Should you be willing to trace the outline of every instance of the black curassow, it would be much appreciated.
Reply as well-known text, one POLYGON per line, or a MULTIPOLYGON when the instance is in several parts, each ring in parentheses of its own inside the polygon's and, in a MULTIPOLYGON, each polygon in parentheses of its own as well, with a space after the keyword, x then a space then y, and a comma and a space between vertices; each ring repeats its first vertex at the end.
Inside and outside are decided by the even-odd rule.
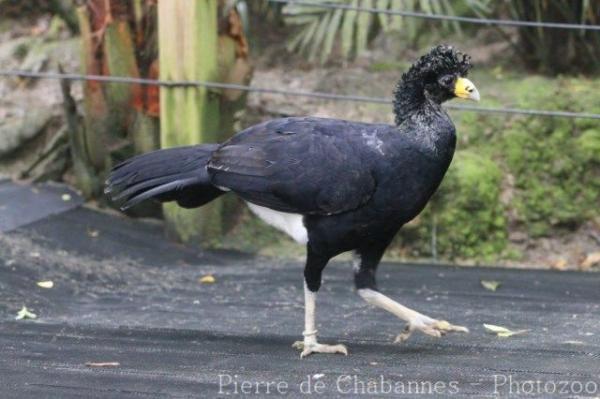
POLYGON ((466 76, 471 66, 469 57, 446 45, 439 45, 416 61, 402 77, 395 91, 395 125, 365 123, 310 117, 292 117, 273 120, 247 128, 222 144, 209 144, 160 150, 132 158, 115 167, 106 182, 106 192, 116 201, 122 201, 124 209, 151 198, 161 201, 176 201, 181 207, 198 207, 230 191, 241 197, 260 218, 307 246, 307 257, 304 271, 305 309, 304 340, 295 344, 303 357, 312 353, 348 353, 344 345, 329 345, 318 343, 315 319, 316 294, 320 286, 322 271, 333 256, 346 251, 356 251, 355 284, 359 295, 369 303, 387 310, 407 323, 406 330, 397 337, 397 341, 405 340, 415 330, 437 337, 452 331, 468 332, 466 328, 428 317, 404 306, 377 291, 375 280, 376 269, 385 250, 401 226, 419 214, 441 182, 452 160, 456 141, 455 126, 440 104, 455 97, 479 100, 479 92, 466 76))

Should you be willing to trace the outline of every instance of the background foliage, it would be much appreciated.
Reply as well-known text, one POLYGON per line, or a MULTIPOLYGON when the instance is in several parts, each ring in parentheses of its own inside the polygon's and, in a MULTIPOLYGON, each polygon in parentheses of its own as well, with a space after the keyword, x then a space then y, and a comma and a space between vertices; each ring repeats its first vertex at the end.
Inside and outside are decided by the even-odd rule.
MULTIPOLYGON (((254 58, 259 72, 254 85, 376 96, 390 96, 394 83, 413 58, 438 42, 454 43, 474 56, 477 67, 473 75, 487 107, 492 106, 600 113, 600 32, 536 28, 524 29, 438 22, 421 19, 274 3, 264 0, 223 0, 219 2, 219 80, 247 84, 252 70, 248 60, 254 58)), ((533 247, 548 252, 570 240, 578 243, 573 259, 600 245, 600 124, 597 120, 530 117, 453 112, 460 140, 456 157, 444 182, 428 209, 400 233, 390 253, 399 257, 428 257, 493 262, 503 259, 524 259, 533 247)), ((94 168, 88 175, 101 176, 114 161, 158 147, 158 93, 112 85, 85 85, 83 98, 74 86, 71 117, 62 117, 62 100, 45 107, 35 102, 35 116, 19 117, 22 105, 12 99, 1 104, 0 137, 19 132, 16 146, 6 147, 0 138, 0 168, 10 165, 18 176, 40 180, 62 179, 73 183, 81 173, 80 157, 94 168), (109 138, 99 145, 93 141, 103 135, 109 138), (67 132, 85 140, 69 140, 67 132), (19 164, 21 158, 27 158, 25 167, 19 164)), ((0 19, 0 61, 1 67, 37 71, 55 71, 59 62, 73 58, 70 71, 77 71, 80 44, 85 44, 81 52, 90 73, 158 77, 155 14, 156 0, 110 0, 116 6, 111 24, 89 6, 106 4, 105 0, 79 2, 72 0, 0 0, 3 13, 0 19)), ((379 8, 463 16, 599 24, 600 2, 584 0, 344 0, 332 2, 379 8)), ((247 105, 241 92, 211 93, 219 96, 220 133, 225 135, 262 120, 292 114, 311 114, 374 121, 391 120, 388 107, 263 96, 247 105)), ((254 251, 270 247, 273 254, 303 252, 251 216, 234 200, 225 203, 222 224, 225 238, 217 237, 212 244, 254 251)), ((55 82, 1 81, 3 93, 31 95, 22 104, 48 97, 48 87, 56 87, 55 82)), ((98 195, 101 179, 95 179, 89 196, 98 195)), ((142 213, 156 215, 155 208, 142 213)))
MULTIPOLYGON (((394 31, 402 31, 408 43, 414 44, 428 30, 441 35, 452 34, 463 36, 465 30, 473 32, 473 26, 446 21, 431 23, 427 20, 394 15, 374 14, 352 10, 335 10, 289 4, 282 8, 285 24, 299 27, 297 34, 288 42, 288 50, 306 53, 310 60, 324 63, 331 57, 337 46, 337 54, 347 60, 366 51, 369 41, 379 34, 394 31)), ((598 24, 600 20, 600 3, 588 0, 507 0, 503 1, 477 0, 450 1, 444 0, 319 0, 328 3, 348 4, 357 7, 419 12, 431 14, 474 16, 482 18, 500 18, 530 21, 562 22, 576 24, 598 24)), ((516 39, 507 30, 497 29, 513 46, 522 61, 528 68, 544 73, 597 72, 600 66, 600 36, 597 31, 578 31, 548 28, 525 28, 516 30, 516 39), (576 62, 584 58, 587 62, 576 62)), ((278 4, 270 7, 282 7, 278 4)))
MULTIPOLYGON (((319 60, 322 64, 331 56, 337 41, 339 53, 345 60, 366 52, 369 41, 379 34, 394 31, 404 31, 409 41, 414 42, 424 25, 424 20, 380 13, 376 14, 353 10, 327 9, 290 4, 283 7, 284 20, 286 24, 301 27, 288 44, 288 50, 303 52, 307 54, 310 60, 319 60)), ((466 15, 482 15, 482 12, 489 10, 489 0, 467 0, 458 7, 450 1, 412 0, 333 0, 326 3, 350 5, 354 7, 375 8, 382 10, 411 11, 422 12, 434 14, 455 15, 459 13, 466 15)), ((462 27, 456 22, 443 21, 438 25, 441 31, 451 31, 457 33, 462 33, 462 27)))

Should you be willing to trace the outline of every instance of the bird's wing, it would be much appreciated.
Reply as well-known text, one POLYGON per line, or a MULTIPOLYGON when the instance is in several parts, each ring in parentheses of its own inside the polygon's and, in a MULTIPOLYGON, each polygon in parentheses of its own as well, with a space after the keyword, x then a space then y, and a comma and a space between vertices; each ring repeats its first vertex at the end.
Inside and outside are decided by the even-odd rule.
POLYGON ((286 118, 272 121, 252 127, 236 135, 212 155, 208 165, 208 170, 214 185, 230 189, 252 203, 285 212, 326 215, 340 213, 358 208, 369 200, 375 190, 376 180, 371 172, 370 161, 374 155, 373 148, 365 145, 357 131, 370 125, 328 119, 310 118, 286 118))

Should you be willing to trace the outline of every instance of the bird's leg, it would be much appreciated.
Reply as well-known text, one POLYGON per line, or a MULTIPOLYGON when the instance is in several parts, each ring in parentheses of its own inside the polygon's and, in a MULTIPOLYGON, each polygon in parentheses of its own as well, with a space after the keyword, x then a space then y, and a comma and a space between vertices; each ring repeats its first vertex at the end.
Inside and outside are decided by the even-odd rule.
POLYGON ((301 351, 301 358, 309 355, 313 353, 340 353, 346 355, 348 354, 347 348, 341 344, 332 345, 322 344, 317 342, 316 318, 316 297, 321 281, 321 274, 323 269, 327 263, 328 259, 314 257, 309 249, 307 260, 307 264, 305 270, 304 295, 305 303, 305 325, 303 333, 304 338, 303 341, 298 341, 293 344, 293 347, 301 351))
POLYGON ((393 314, 407 323, 405 330, 397 336, 394 342, 402 342, 409 338, 414 331, 418 330, 430 336, 439 337, 449 332, 470 332, 466 327, 453 325, 444 320, 437 320, 422 314, 397 302, 377 291, 375 281, 375 271, 383 253, 377 253, 374 251, 364 250, 359 252, 360 258, 360 262, 355 263, 355 284, 359 295, 368 303, 381 308, 393 314))
POLYGON ((394 342, 402 342, 409 338, 414 331, 418 330, 428 335, 436 337, 440 337, 449 332, 470 332, 466 327, 453 325, 444 320, 437 320, 422 314, 399 303, 371 288, 363 288, 358 290, 359 295, 367 302, 388 311, 408 323, 404 331, 397 336, 394 342))
POLYGON ((302 351, 300 356, 302 358, 313 353, 340 353, 346 355, 348 354, 347 348, 341 344, 330 345, 326 344, 317 343, 317 333, 315 320, 316 316, 315 312, 316 308, 316 292, 312 292, 305 283, 304 289, 305 295, 305 328, 303 332, 304 337, 303 341, 296 341, 293 345, 294 348, 302 351))

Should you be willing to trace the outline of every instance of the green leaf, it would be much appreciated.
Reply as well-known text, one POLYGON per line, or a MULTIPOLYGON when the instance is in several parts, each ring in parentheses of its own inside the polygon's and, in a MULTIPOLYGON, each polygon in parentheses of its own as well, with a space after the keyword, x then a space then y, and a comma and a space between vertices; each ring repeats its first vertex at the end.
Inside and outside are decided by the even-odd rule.
POLYGON ((505 327, 495 325, 487 324, 483 324, 484 328, 489 332, 496 334, 499 337, 507 338, 512 336, 524 334, 530 331, 531 330, 518 330, 514 331, 509 329, 505 327))
MULTIPOLYGON (((430 0, 420 0, 419 3, 419 5, 422 11, 428 14, 430 14, 434 13, 432 8, 432 4, 429 1, 430 0)), ((435 1, 433 4, 434 5, 435 5, 435 1)))
MULTIPOLYGON (((406 18, 405 21, 407 26, 408 36, 413 39, 417 36, 418 24, 422 23, 422 21, 420 21, 414 18, 406 18)), ((418 6, 417 7, 417 3, 420 1, 418 0, 408 0, 409 4, 406 6, 407 10, 416 10, 418 6)))
MULTIPOLYGON (((372 13, 362 12, 358 16, 357 20, 356 43, 356 51, 357 55, 360 54, 366 50, 368 42, 368 37, 369 31, 371 27, 372 17, 372 13)), ((364 7, 371 8, 372 6, 372 0, 363 0, 360 5, 364 7)))
POLYGON ((309 25, 309 27, 300 44, 299 51, 304 51, 305 49, 309 44, 317 29, 319 25, 319 20, 317 19, 309 25))
MULTIPOLYGON (((379 17, 379 22, 384 32, 389 30, 390 22, 390 16, 384 13, 380 13, 376 15, 380 16, 379 17)), ((390 0, 376 0, 376 8, 382 10, 386 10, 388 9, 390 4, 390 0)))
POLYGON ((324 41, 323 50, 321 53, 321 63, 324 63, 331 53, 333 46, 334 40, 338 31, 343 14, 343 10, 339 9, 334 12, 328 27, 327 34, 324 41))
MULTIPOLYGON (((454 16, 456 13, 449 0, 442 0, 443 8, 445 8, 440 11, 440 13, 454 16)), ((460 35, 462 35, 462 31, 460 23, 457 21, 452 21, 452 25, 454 30, 460 35)))
POLYGON ((312 14, 316 15, 324 13, 324 8, 316 6, 301 6, 291 3, 286 5, 284 9, 284 17, 295 15, 301 15, 312 14))
POLYGON ((315 15, 293 15, 295 16, 286 17, 285 19, 285 23, 289 25, 305 25, 310 23, 314 21, 316 17, 315 15))
MULTIPOLYGON (((301 6, 290 3, 283 7, 284 20, 288 25, 305 26, 299 33, 295 35, 287 46, 289 51, 298 51, 303 52, 309 49, 309 59, 314 60, 318 57, 323 64, 331 54, 335 40, 339 33, 341 56, 346 59, 364 52, 375 28, 379 28, 384 32, 404 29, 407 33, 409 40, 414 41, 424 20, 380 13, 360 12, 352 9, 327 9, 316 6, 301 6)), ((440 14, 457 15, 452 2, 448 0, 315 0, 315 2, 346 4, 351 7, 362 7, 386 10, 413 11, 440 14)), ((466 8, 474 13, 489 11, 491 0, 467 0, 466 8)), ((440 26, 461 33, 460 23, 455 22, 442 21, 442 25, 433 23, 432 28, 436 29, 440 26)))
MULTIPOLYGON (((403 23, 404 21, 402 16, 398 15, 391 15, 390 21, 389 30, 393 30, 400 31, 403 27, 403 23)), ((405 0, 390 0, 390 9, 395 10, 402 11, 404 8, 405 0)))
POLYGON ((288 43, 286 47, 288 51, 292 52, 298 49, 300 44, 308 32, 311 28, 312 25, 308 25, 294 36, 294 38, 288 43))
MULTIPOLYGON (((344 15, 344 19, 342 25, 341 37, 342 45, 341 43, 342 56, 347 60, 350 56, 353 48, 355 27, 356 20, 358 12, 354 10, 347 10, 344 15)), ((352 0, 351 6, 356 7, 358 6, 358 0, 352 0)))
POLYGON ((494 292, 501 286, 501 282, 492 280, 481 280, 481 285, 486 289, 494 292))
POLYGON ((311 44, 311 48, 309 56, 309 61, 314 61, 317 57, 319 50, 322 49, 322 44, 326 34, 332 15, 332 13, 327 13, 321 20, 315 34, 311 44))

